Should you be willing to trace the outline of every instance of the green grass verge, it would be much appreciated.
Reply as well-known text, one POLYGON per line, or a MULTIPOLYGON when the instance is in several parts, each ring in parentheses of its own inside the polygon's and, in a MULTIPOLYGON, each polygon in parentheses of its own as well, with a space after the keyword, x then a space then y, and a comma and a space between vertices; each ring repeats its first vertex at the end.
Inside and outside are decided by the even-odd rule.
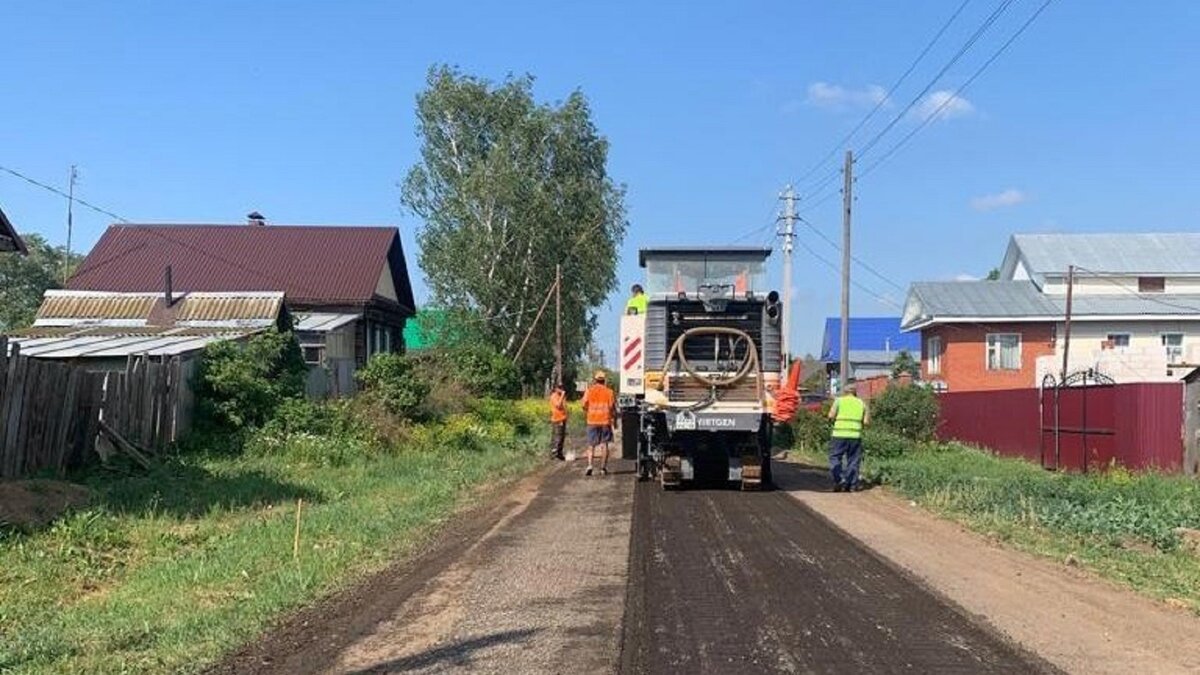
MULTIPOLYGON (((1119 468, 1086 475, 1050 472, 1023 460, 1002 458, 957 444, 919 444, 882 433, 883 456, 873 455, 869 436, 863 478, 885 484, 921 506, 1019 550, 1086 568, 1142 593, 1200 613, 1200 557, 1185 550, 1172 530, 1178 527, 1200 528, 1200 482, 1183 476, 1128 472, 1119 468)), ((814 463, 824 467, 825 457, 811 443, 799 454, 814 463)))
POLYGON ((84 477, 97 496, 89 510, 70 514, 43 532, 0 534, 0 672, 57 673, 195 672, 254 636, 285 611, 299 607, 409 552, 478 491, 471 489, 489 481, 515 477, 535 466, 543 443, 540 431, 521 435, 508 426, 463 417, 413 435, 436 441, 377 453, 331 449, 322 455, 313 447, 340 441, 307 438, 272 455, 222 456, 204 453, 183 455, 166 461, 147 474, 117 479, 97 471, 84 477), (297 498, 303 500, 300 557, 293 559, 293 532, 297 498))

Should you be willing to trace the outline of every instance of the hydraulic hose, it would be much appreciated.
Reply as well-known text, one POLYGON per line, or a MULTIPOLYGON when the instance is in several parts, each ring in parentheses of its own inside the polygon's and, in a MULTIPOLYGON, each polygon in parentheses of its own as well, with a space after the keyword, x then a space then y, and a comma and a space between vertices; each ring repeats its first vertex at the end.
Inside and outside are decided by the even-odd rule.
MULTIPOLYGON (((710 404, 715 401, 715 389, 732 387, 741 382, 752 372, 757 373, 759 364, 757 349, 750 335, 739 329, 727 327, 698 327, 687 330, 674 341, 663 366, 664 376, 668 374, 673 361, 678 360, 683 371, 689 376, 709 386, 713 391, 708 400, 688 407, 695 408, 710 404), (747 344, 747 351, 740 367, 734 374, 724 377, 711 377, 696 371, 687 360, 684 344, 690 337, 727 335, 735 338, 731 350, 731 354, 736 351, 736 346, 744 340, 747 344)), ((762 399, 762 380, 758 377, 757 386, 758 399, 762 399)))

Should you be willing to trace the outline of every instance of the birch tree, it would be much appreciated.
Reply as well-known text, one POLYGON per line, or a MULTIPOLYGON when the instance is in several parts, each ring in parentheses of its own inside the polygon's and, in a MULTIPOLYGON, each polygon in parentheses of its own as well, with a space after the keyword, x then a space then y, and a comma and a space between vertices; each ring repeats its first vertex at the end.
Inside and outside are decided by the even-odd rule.
POLYGON ((563 267, 562 289, 564 352, 569 361, 591 339, 596 323, 594 311, 615 287, 619 247, 626 233, 624 187, 614 183, 607 172, 608 143, 594 125, 586 98, 577 90, 555 106, 535 101, 532 76, 512 77, 496 84, 442 65, 430 69, 426 88, 417 98, 418 135, 421 139, 421 162, 411 168, 403 184, 402 203, 425 222, 417 238, 420 248, 419 261, 436 305, 466 312, 485 329, 477 333, 511 359, 533 329, 519 364, 528 382, 548 376, 553 356, 554 330, 553 301, 535 327, 535 317, 554 281, 556 263, 563 267))

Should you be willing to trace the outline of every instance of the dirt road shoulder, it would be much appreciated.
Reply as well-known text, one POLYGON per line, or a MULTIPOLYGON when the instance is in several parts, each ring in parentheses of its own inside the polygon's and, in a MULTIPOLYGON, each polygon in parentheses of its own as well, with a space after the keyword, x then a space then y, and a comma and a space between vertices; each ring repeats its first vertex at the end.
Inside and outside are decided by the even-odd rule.
POLYGON ((1200 673, 1200 619, 1185 611, 1171 609, 1082 572, 1000 547, 954 523, 937 518, 882 489, 854 494, 829 493, 824 472, 794 463, 776 463, 775 478, 780 488, 895 564, 905 568, 929 586, 1018 643, 1069 673, 1200 673))

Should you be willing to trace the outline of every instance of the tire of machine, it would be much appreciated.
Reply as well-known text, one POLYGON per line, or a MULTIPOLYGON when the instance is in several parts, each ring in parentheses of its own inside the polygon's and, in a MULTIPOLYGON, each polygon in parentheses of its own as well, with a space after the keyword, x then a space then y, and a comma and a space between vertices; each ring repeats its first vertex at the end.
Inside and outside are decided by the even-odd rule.
POLYGON ((621 411, 620 414, 622 459, 633 460, 638 459, 638 446, 641 440, 639 417, 637 411, 621 411))

